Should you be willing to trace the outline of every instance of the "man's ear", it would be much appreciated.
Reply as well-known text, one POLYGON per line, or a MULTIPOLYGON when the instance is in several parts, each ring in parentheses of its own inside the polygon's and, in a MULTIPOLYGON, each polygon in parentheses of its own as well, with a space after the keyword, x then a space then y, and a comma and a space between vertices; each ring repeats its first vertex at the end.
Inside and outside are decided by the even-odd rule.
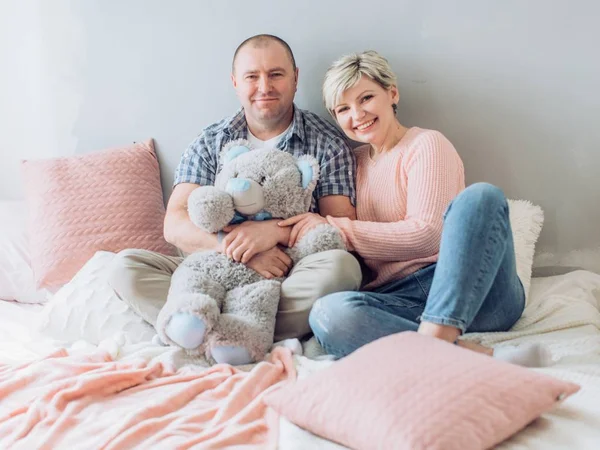
POLYGON ((299 69, 300 68, 296 67, 295 74, 294 73, 295 83, 295 92, 296 92, 298 87, 299 73, 299 69))
POLYGON ((237 87, 237 83, 235 78, 235 74, 233 72, 230 74, 230 78, 234 89, 237 87))

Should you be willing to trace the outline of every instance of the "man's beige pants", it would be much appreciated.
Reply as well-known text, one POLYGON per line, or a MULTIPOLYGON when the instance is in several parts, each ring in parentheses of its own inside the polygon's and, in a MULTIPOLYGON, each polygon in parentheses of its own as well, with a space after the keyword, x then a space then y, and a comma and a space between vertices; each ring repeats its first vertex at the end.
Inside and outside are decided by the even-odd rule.
MULTIPOLYGON (((313 304, 317 299, 333 292, 358 290, 362 280, 361 268, 355 257, 346 251, 338 250, 331 250, 306 256, 294 266, 282 284, 280 302, 276 320, 275 341, 290 338, 300 338, 310 333, 308 317, 313 304)), ((117 294, 132 309, 154 327, 159 312, 165 303, 170 286, 171 276, 183 259, 179 257, 172 257, 145 250, 129 249, 117 254, 110 269, 109 282, 117 294)))

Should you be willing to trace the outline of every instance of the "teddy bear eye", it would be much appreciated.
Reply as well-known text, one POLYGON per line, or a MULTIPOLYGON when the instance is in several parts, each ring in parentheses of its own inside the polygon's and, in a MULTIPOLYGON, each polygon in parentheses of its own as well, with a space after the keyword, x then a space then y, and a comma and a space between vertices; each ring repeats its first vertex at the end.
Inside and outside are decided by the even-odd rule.
POLYGON ((266 177, 264 176, 260 178, 259 184, 262 184, 260 185, 264 184, 264 183, 266 179, 266 177))

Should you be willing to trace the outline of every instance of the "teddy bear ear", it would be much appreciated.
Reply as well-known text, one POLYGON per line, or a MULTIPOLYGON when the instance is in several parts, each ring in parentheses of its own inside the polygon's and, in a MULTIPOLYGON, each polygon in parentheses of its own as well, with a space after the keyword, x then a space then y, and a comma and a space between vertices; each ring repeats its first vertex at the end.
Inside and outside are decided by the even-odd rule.
POLYGON ((227 143, 223 148, 221 154, 221 158, 224 163, 228 163, 237 157, 252 150, 251 144, 247 141, 243 140, 237 140, 227 143))
POLYGON ((303 189, 308 190, 312 192, 316 186, 318 180, 319 174, 319 168, 316 158, 306 155, 304 155, 298 159, 297 164, 302 176, 302 185, 303 189))

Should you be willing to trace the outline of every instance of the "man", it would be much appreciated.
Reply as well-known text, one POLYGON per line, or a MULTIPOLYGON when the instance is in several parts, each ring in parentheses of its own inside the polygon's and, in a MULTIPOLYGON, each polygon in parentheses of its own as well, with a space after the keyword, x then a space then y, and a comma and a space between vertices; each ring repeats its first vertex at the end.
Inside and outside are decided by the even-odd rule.
MULTIPOLYGON (((236 114, 206 128, 187 148, 176 171, 173 191, 168 203, 164 225, 165 239, 186 253, 202 250, 217 250, 255 270, 267 278, 287 275, 292 262, 279 246, 288 244, 291 229, 279 227, 276 220, 260 222, 248 221, 236 226, 228 227, 224 238, 202 231, 190 221, 187 211, 187 199, 192 191, 201 185, 213 185, 219 168, 219 154, 224 144, 237 139, 247 139, 257 147, 274 147, 296 155, 309 154, 316 157, 320 165, 320 179, 313 196, 312 211, 325 215, 355 218, 354 158, 344 138, 332 125, 312 113, 298 109, 293 102, 299 74, 291 49, 282 39, 271 35, 256 35, 241 43, 233 57, 231 81, 243 108, 236 114)), ((308 314, 316 299, 333 292, 358 289, 361 281, 360 265, 349 252, 334 250, 308 256, 297 263, 282 284, 281 297, 276 323, 275 339, 299 338, 309 333, 308 314)), ((142 250, 127 250, 118 254, 108 279, 116 292, 132 309, 153 325, 166 300, 172 274, 182 259, 142 250)))

